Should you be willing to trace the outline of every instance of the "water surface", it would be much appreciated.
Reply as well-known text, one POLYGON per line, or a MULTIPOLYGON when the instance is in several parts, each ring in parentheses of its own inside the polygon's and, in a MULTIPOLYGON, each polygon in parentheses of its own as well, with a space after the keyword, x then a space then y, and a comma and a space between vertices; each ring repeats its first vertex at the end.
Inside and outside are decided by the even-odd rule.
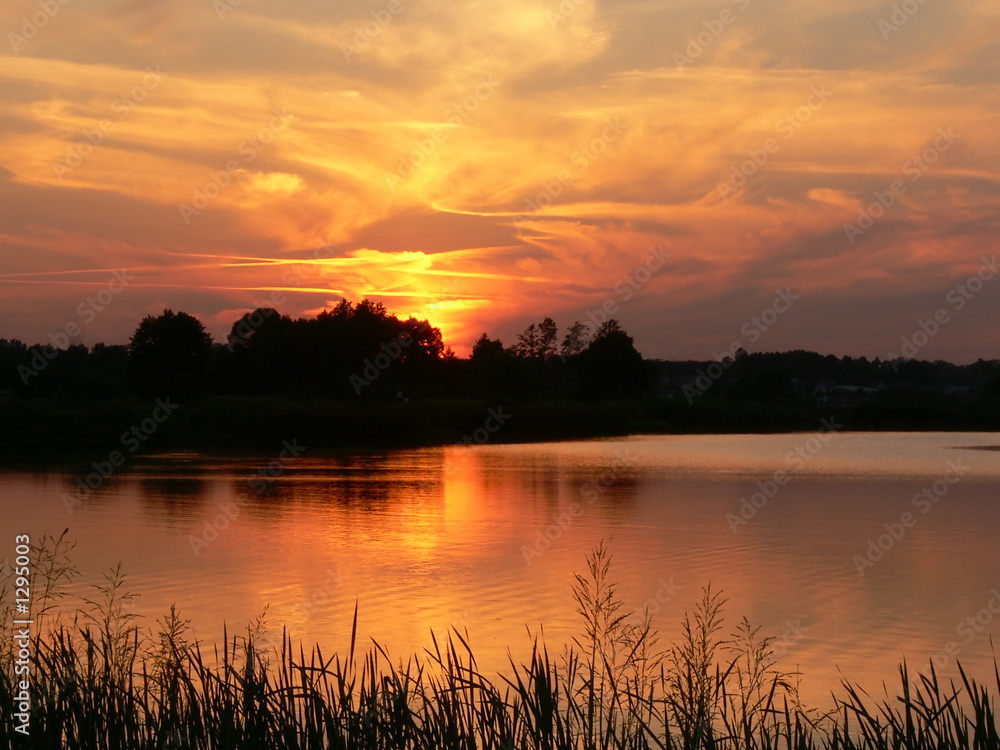
POLYGON ((140 595, 134 610, 150 623, 175 603, 203 642, 219 641, 224 621, 231 630, 244 627, 268 606, 267 623, 273 634, 286 625, 294 638, 332 651, 347 645, 356 601, 360 630, 402 657, 430 645, 429 633, 455 626, 469 631, 481 667, 493 671, 526 654, 530 633, 543 632, 552 651, 581 631, 571 594, 572 574, 583 570, 586 554, 603 538, 614 555, 613 574, 629 610, 651 609, 654 624, 669 640, 708 582, 726 596, 729 629, 744 615, 777 640, 781 667, 800 671, 802 695, 812 705, 824 705, 843 674, 875 691, 904 657, 921 669, 935 652, 947 675, 956 673, 946 647, 983 675, 990 660, 990 638, 999 634, 1000 590, 1000 451, 1000 435, 991 433, 814 434, 669 436, 523 445, 492 445, 330 455, 311 451, 260 476, 279 453, 236 459, 179 454, 134 460, 68 513, 64 501, 79 474, 17 471, 0 474, 0 559, 13 553, 14 534, 69 531, 78 544, 72 556, 83 574, 73 591, 84 594, 109 566, 122 562, 130 589, 140 595))

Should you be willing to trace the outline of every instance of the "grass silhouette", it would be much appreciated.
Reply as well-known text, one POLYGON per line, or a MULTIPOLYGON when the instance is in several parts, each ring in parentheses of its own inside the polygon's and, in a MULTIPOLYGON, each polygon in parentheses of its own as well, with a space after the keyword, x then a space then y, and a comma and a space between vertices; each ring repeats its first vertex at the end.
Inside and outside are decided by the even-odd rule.
MULTIPOLYGON (((928 675, 912 676, 906 664, 899 666, 900 693, 879 701, 846 681, 832 711, 821 715, 799 704, 792 675, 776 670, 770 643, 746 619, 726 638, 723 596, 707 587, 694 611, 683 617, 680 641, 661 649, 649 622, 629 619, 611 576, 611 555, 603 543, 587 557, 585 570, 572 585, 583 631, 556 656, 537 638, 525 664, 510 659, 510 673, 492 677, 480 671, 467 635, 454 629, 425 652, 395 663, 377 642, 363 653, 358 649, 357 606, 348 650, 327 656, 318 645, 307 651, 283 633, 280 646, 267 646, 263 617, 208 652, 188 639, 188 625, 173 608, 153 629, 142 630, 131 613, 120 567, 110 570, 94 596, 74 612, 64 612, 57 603, 75 572, 70 561, 72 547, 64 535, 44 538, 33 549, 36 576, 31 589, 41 592, 33 611, 30 735, 18 734, 11 713, 16 693, 10 608, 2 613, 3 637, 0 671, 0 747, 121 749, 206 748, 397 748, 513 750, 605 750, 631 748, 1000 748, 995 707, 1000 681, 996 661, 989 687, 970 678, 960 666, 961 684, 941 684, 932 664, 928 675)), ((10 578, 0 588, 7 602, 10 578)))

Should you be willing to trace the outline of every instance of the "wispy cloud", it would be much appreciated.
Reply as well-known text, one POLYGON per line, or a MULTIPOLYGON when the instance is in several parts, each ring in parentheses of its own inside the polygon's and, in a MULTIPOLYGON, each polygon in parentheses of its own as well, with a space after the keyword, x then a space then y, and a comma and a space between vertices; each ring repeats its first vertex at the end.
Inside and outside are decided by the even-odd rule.
MULTIPOLYGON (((983 252, 996 251, 1000 161, 1000 61, 994 53, 1000 10, 987 0, 934 0, 886 35, 893 3, 732 0, 716 3, 523 0, 501 4, 481 0, 318 3, 241 2, 221 19, 209 1, 68 3, 24 44, 0 51, 0 200, 0 283, 7 299, 0 334, 41 340, 76 302, 77 291, 116 266, 144 271, 88 334, 96 340, 124 341, 138 316, 167 305, 199 314, 220 337, 233 311, 245 309, 269 290, 286 290, 289 314, 309 314, 343 296, 381 298, 395 312, 431 318, 461 352, 484 330, 506 337, 545 314, 568 324, 607 294, 608 283, 641 261, 649 247, 668 243, 674 260, 620 314, 647 356, 705 356, 779 286, 794 284, 804 299, 768 344, 875 356, 983 252), (852 246, 842 228, 946 127, 963 135, 902 196, 892 211, 852 246), (292 286, 281 279, 288 263, 307 262, 320 237, 341 243, 337 256, 317 262, 311 282, 292 286), (222 169, 231 178, 189 225, 177 213, 222 169), (717 188, 770 138, 779 144, 725 200, 717 188), (833 92, 821 108, 802 109, 815 86, 833 92), (620 135, 597 146, 608 117, 623 123, 620 135), (266 133, 275 109, 291 116, 280 132, 266 133), (475 94, 485 75, 498 83, 488 97, 475 94), (142 85, 151 68, 165 73, 155 89, 142 85), (385 177, 420 163, 392 187, 385 177), (71 157, 81 162, 68 172, 53 168, 71 157)), ((1000 302, 984 298, 925 354, 964 360, 985 356, 975 316, 995 314, 1000 302)), ((0 31, 19 35, 38 3, 13 0, 0 11, 0 31)))

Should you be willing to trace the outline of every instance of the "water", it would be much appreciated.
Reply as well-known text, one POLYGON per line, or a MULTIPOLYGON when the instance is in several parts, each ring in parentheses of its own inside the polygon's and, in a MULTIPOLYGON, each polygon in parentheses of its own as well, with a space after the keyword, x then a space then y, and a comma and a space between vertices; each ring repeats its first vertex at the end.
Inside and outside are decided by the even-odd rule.
POLYGON ((626 439, 326 455, 308 450, 287 465, 271 464, 276 477, 265 482, 259 473, 280 453, 238 459, 176 454, 134 460, 68 513, 63 493, 74 493, 76 473, 10 471, 0 474, 0 558, 13 555, 14 534, 68 531, 77 544, 72 557, 82 573, 72 593, 90 596, 103 571, 121 561, 129 590, 140 595, 131 609, 151 625, 175 604, 205 644, 220 641, 223 623, 239 631, 266 609, 271 634, 287 626, 294 639, 322 644, 326 653, 347 647, 356 602, 363 644, 373 637, 400 658, 431 645, 429 631, 468 630, 481 668, 496 671, 527 654, 531 634, 542 632, 552 652, 581 630, 571 593, 574 572, 583 572, 587 553, 603 538, 614 555, 612 572, 628 610, 649 609, 664 638, 671 639, 708 582, 727 597, 728 630, 744 615, 776 639, 780 667, 801 672, 801 695, 811 705, 826 706, 843 675, 877 693, 905 657, 916 671, 935 653, 945 675, 957 674, 945 647, 983 677, 992 673, 990 638, 1000 634, 999 453, 1000 435, 983 433, 779 434, 775 435, 641 436, 626 439))

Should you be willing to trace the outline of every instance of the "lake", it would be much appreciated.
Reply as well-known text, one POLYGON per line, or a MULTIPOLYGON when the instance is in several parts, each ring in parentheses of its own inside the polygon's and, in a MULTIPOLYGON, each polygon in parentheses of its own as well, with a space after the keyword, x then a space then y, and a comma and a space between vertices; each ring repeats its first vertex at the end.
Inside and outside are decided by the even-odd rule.
POLYGON ((103 571, 121 561, 129 590, 140 595, 132 609, 147 625, 176 605, 203 643, 220 642, 224 623, 237 632, 265 610, 272 635, 286 625, 295 640, 322 644, 326 653, 348 646, 356 601, 362 644, 374 638, 399 658, 431 645, 430 630, 467 629, 481 668, 494 671, 527 654, 531 633, 542 632, 552 652, 582 630, 572 597, 573 573, 585 570, 585 557, 603 538, 614 556, 612 574, 629 611, 649 610, 663 642, 676 636, 683 613, 692 609, 706 584, 724 592, 730 631, 744 615, 774 638, 780 667, 801 672, 801 695, 809 705, 826 707, 843 674, 876 693, 885 679, 893 686, 901 659, 924 671, 932 654, 946 676, 956 675, 954 655, 979 676, 992 675, 991 637, 1000 636, 1000 453, 997 433, 839 433, 834 425, 812 433, 768 435, 637 436, 623 439, 325 454, 290 440, 259 456, 227 458, 184 453, 133 459, 93 491, 76 493, 86 473, 8 470, 0 474, 0 559, 13 557, 15 534, 60 533, 65 527, 76 544, 72 557, 82 574, 72 592, 90 596, 103 571))

